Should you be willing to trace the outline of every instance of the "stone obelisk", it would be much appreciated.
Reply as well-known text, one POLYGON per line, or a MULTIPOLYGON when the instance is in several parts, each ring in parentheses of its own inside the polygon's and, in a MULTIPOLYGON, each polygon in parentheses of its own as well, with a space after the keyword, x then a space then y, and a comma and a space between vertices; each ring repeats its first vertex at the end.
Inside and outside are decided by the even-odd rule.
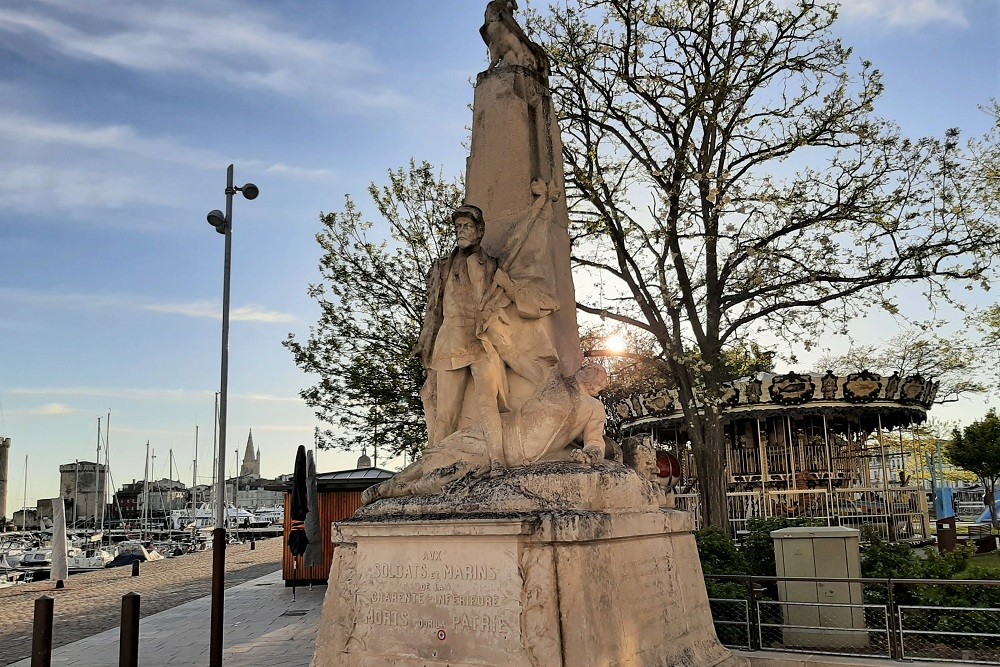
POLYGON ((0 436, 0 523, 6 519, 8 482, 9 462, 9 451, 11 447, 11 439, 0 436))
POLYGON ((564 376, 571 376, 581 367, 582 359, 576 314, 575 290, 571 274, 569 221, 565 196, 561 140, 544 71, 516 65, 491 68, 479 74, 474 98, 471 152, 467 160, 466 201, 480 207, 484 214, 487 229, 482 246, 493 255, 502 255, 505 243, 512 231, 510 221, 519 222, 517 212, 529 209, 533 203, 532 183, 536 178, 547 184, 552 201, 551 220, 547 220, 544 280, 552 286, 559 309, 546 318, 546 324, 559 358, 559 366, 564 376))

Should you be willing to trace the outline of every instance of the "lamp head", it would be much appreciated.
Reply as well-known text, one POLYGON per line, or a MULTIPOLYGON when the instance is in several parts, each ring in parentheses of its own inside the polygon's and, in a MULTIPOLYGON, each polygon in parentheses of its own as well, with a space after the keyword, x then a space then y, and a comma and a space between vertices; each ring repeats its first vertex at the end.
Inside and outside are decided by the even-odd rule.
POLYGON ((226 221, 225 214, 219 210, 213 210, 208 213, 207 218, 208 222, 221 234, 226 234, 226 221))
POLYGON ((252 200, 256 198, 259 194, 259 189, 255 184, 251 183, 247 183, 240 189, 247 200, 252 200))

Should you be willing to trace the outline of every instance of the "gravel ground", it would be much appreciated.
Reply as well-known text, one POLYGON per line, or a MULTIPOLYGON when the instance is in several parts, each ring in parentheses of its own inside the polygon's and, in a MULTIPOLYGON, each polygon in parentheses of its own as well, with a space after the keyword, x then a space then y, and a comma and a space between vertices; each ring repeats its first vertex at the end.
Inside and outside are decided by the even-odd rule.
MULTIPOLYGON (((139 577, 133 579, 130 566, 70 576, 64 590, 54 590, 54 582, 46 581, 0 589, 0 665, 7 665, 30 656, 31 652, 34 601, 43 594, 54 596, 53 648, 120 626, 121 596, 132 591, 141 594, 141 616, 144 617, 211 594, 212 551, 206 551, 169 559, 142 564, 139 577)), ((251 551, 249 545, 228 545, 226 553, 226 587, 237 585, 279 570, 284 540, 279 537, 256 542, 256 550, 251 551)))

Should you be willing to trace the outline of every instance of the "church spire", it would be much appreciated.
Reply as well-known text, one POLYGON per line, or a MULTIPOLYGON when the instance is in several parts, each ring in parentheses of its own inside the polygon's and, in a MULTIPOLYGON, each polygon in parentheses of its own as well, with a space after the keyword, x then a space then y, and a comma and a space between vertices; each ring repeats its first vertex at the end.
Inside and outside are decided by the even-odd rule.
POLYGON ((251 427, 249 433, 240 473, 241 476, 254 475, 260 476, 259 450, 256 456, 251 427))

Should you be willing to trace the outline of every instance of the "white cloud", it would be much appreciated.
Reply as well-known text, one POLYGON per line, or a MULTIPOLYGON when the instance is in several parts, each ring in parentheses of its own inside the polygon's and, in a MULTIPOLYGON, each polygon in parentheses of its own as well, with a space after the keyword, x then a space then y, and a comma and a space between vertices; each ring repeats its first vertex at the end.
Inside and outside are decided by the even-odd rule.
POLYGON ((311 180, 323 180, 333 177, 333 172, 327 169, 309 169, 277 163, 267 167, 263 170, 267 173, 281 175, 291 178, 311 180))
MULTIPOLYGON (((221 308, 217 303, 202 301, 189 303, 166 303, 150 304, 142 306, 142 310, 172 314, 177 314, 189 317, 214 319, 221 320, 221 308)), ((276 311, 265 310, 257 306, 244 306, 230 309, 230 320, 235 321, 273 323, 291 322, 295 320, 293 315, 276 311)))
POLYGON ((141 158, 205 168, 206 164, 215 165, 225 161, 223 157, 203 150, 183 145, 169 138, 146 137, 138 135, 131 127, 125 125, 91 126, 50 121, 16 114, 0 114, 0 136, 6 140, 24 145, 41 145, 52 144, 95 151, 129 154, 141 158))
POLYGON ((63 403, 49 403, 39 407, 20 410, 7 411, 11 414, 15 414, 33 416, 64 416, 89 412, 85 410, 69 406, 63 403))
POLYGON ((846 18, 884 22, 890 25, 913 27, 917 27, 942 23, 966 28, 969 23, 962 0, 841 0, 841 15, 846 18))
MULTIPOLYGON (((227 163, 227 157, 181 143, 172 138, 143 136, 127 125, 96 126, 45 120, 21 114, 0 112, 0 154, 22 156, 18 163, 4 165, 4 178, 0 180, 0 206, 14 210, 30 212, 38 208, 53 209, 78 214, 81 209, 124 209, 140 206, 144 209, 157 205, 170 208, 176 205, 175 193, 180 187, 165 187, 149 164, 159 163, 170 166, 158 173, 176 174, 178 165, 188 168, 182 171, 217 169, 227 163)), ((264 172, 277 178, 319 181, 333 179, 333 172, 326 169, 315 169, 245 158, 237 160, 242 170, 264 172)), ((112 215, 103 215, 100 220, 103 226, 133 229, 155 223, 112 215)))
POLYGON ((379 88, 370 83, 379 68, 369 49, 347 40, 313 39, 284 28, 278 14, 255 10, 235 2, 203 2, 176 0, 169 3, 78 2, 71 0, 46 0, 24 8, 0 10, 0 31, 15 34, 27 34, 44 41, 47 47, 69 57, 109 63, 123 68, 154 73, 182 73, 237 87, 290 97, 336 101, 344 108, 361 110, 376 108, 405 109, 409 101, 393 91, 379 88))
MULTIPOLYGON (((0 301, 40 306, 81 309, 113 308, 137 310, 177 315, 188 317, 221 320, 221 306, 215 302, 201 301, 184 303, 174 302, 150 302, 134 296, 110 294, 64 293, 47 291, 0 287, 0 301)), ((267 309, 254 305, 231 307, 230 316, 231 321, 265 323, 285 323, 295 321, 295 317, 291 314, 267 309)))
MULTIPOLYGON (((202 390, 150 388, 99 387, 84 386, 80 387, 26 387, 6 389, 5 394, 29 396, 70 396, 96 398, 108 398, 136 400, 171 401, 175 400, 210 399, 215 394, 214 390, 202 390)), ((285 396, 261 393, 229 393, 230 400, 272 403, 301 403, 299 396, 285 396)), ((70 409, 76 412, 88 412, 83 410, 70 409)), ((58 403, 53 403, 52 406, 63 406, 58 403)))

